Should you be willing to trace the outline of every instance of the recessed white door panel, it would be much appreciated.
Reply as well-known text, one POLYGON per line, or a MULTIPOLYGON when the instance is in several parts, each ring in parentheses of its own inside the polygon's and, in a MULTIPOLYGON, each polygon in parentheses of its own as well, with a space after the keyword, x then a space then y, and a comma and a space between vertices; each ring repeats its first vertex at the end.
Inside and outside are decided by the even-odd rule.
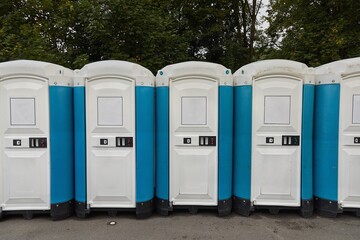
POLYGON ((0 186, 1 200, 3 211, 14 210, 46 210, 50 209, 50 165, 49 112, 49 103, 48 82, 46 79, 31 77, 13 77, 0 80, 0 109, 1 113, 0 128, 1 135, 0 146, 1 151, 0 164, 0 178, 1 182, 0 186))
POLYGON ((339 138, 338 188, 338 202, 345 208, 360 208, 360 150, 360 76, 352 76, 341 81, 340 106, 339 138))
POLYGON ((218 152, 217 148, 218 120, 218 82, 212 79, 204 78, 184 78, 180 79, 176 79, 170 82, 170 145, 170 202, 174 205, 202 205, 217 206, 218 178, 218 152))
POLYGON ((207 121, 207 98, 205 97, 182 97, 181 102, 182 106, 181 111, 182 121, 182 125, 206 125, 207 121))
POLYGON ((265 111, 264 115, 264 123, 266 124, 270 124, 289 125, 290 123, 291 100, 291 96, 265 96, 264 101, 264 107, 265 111))
POLYGON ((360 124, 360 92, 359 95, 355 95, 354 93, 353 97, 352 110, 353 108, 352 114, 353 112, 352 120, 353 118, 352 123, 355 124, 360 124))
POLYGON ((123 124, 123 98, 121 97, 98 97, 97 102, 98 102, 97 106, 98 110, 98 125, 101 126, 122 126, 123 124))
POLYGON ((136 164, 135 151, 135 81, 131 79, 111 77, 91 79, 86 82, 86 99, 87 143, 87 201, 90 207, 107 208, 124 208, 136 206, 135 189, 136 164))
POLYGON ((284 76, 271 76, 260 78, 255 80, 253 86, 253 124, 252 153, 251 198, 255 205, 282 206, 300 206, 301 158, 301 143, 302 91, 303 84, 301 80, 296 78, 284 76))
POLYGON ((35 98, 10 98, 10 123, 12 126, 19 125, 34 125, 36 124, 35 115, 35 98))

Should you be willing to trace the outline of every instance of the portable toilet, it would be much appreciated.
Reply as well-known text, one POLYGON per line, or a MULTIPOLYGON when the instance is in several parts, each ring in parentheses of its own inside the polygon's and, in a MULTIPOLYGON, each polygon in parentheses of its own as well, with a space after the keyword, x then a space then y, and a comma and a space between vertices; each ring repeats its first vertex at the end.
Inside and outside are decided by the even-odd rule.
POLYGON ((317 211, 321 215, 329 217, 336 217, 337 213, 341 213, 344 211, 351 211, 360 217, 360 109, 360 58, 354 58, 333 62, 316 68, 315 120, 314 121, 314 187, 315 207, 317 211))
POLYGON ((154 89, 154 75, 147 69, 137 64, 123 61, 102 61, 86 65, 80 70, 75 72, 74 84, 75 122, 75 179, 76 183, 75 190, 75 210, 78 217, 84 217, 91 211, 104 211, 112 215, 116 215, 118 211, 135 210, 137 217, 142 218, 150 216, 153 209, 154 187, 154 141, 155 126, 154 111, 155 102, 154 89))
POLYGON ((231 210, 232 158, 233 91, 233 81, 231 71, 223 66, 218 64, 202 62, 185 62, 167 66, 158 72, 156 79, 156 205, 157 210, 161 215, 166 215, 175 208, 186 208, 192 213, 196 213, 199 208, 217 208, 220 216, 229 214, 231 210))
POLYGON ((234 152, 233 207, 236 212, 247 217, 255 208, 263 208, 268 209, 270 213, 277 214, 280 209, 299 209, 303 217, 311 216, 313 211, 312 173, 312 144, 314 93, 314 76, 305 64, 286 60, 266 60, 249 64, 244 66, 234 73, 234 152))
POLYGON ((73 130, 73 71, 55 64, 35 61, 20 60, 0 63, 0 147, 1 151, 0 160, 0 188, 1 214, 21 214, 27 219, 31 219, 34 213, 50 213, 52 219, 57 220, 65 218, 71 215, 73 211, 74 187, 73 130))

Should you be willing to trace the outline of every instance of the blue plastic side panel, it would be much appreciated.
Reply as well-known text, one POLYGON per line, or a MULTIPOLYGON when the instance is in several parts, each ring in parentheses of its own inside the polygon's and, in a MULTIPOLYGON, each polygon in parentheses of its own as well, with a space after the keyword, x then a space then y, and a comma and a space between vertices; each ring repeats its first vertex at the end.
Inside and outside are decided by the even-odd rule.
POLYGON ((154 87, 137 86, 135 92, 136 90, 136 202, 143 202, 151 200, 154 198, 154 188, 155 144, 155 102, 154 87))
POLYGON ((75 132, 74 136, 75 142, 75 200, 79 202, 86 203, 86 193, 87 195, 86 188, 86 135, 85 104, 85 87, 74 87, 74 122, 75 132))
POLYGON ((165 86, 163 87, 156 87, 156 162, 156 197, 162 199, 169 200, 169 87, 165 86))
POLYGON ((309 200, 313 199, 313 123, 314 105, 315 85, 306 84, 303 88, 303 102, 302 125, 302 138, 301 145, 302 143, 301 154, 301 196, 302 200, 309 200))
POLYGON ((237 197, 250 200, 251 194, 251 153, 252 131, 252 86, 240 86, 234 87, 234 160, 233 183, 233 195, 237 197))
POLYGON ((218 133, 219 137, 218 142, 219 146, 218 149, 219 153, 218 162, 218 197, 219 201, 224 200, 230 199, 232 195, 232 169, 233 147, 233 86, 219 86, 219 128, 218 133))
POLYGON ((51 86, 49 87, 50 107, 50 155, 51 163, 50 161, 51 197, 51 204, 63 203, 68 201, 74 199, 74 155, 73 132, 74 131, 73 124, 73 87, 51 86))
POLYGON ((320 85, 316 86, 315 97, 314 144, 314 195, 319 198, 336 201, 338 197, 338 141, 339 119, 340 86, 339 84, 327 84, 325 85, 320 85))

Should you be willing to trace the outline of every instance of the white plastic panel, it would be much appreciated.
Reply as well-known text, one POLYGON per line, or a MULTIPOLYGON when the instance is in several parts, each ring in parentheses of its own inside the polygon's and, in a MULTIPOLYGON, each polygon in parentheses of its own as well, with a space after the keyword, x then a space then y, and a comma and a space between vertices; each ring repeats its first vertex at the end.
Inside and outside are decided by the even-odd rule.
POLYGON ((122 126, 123 124, 123 98, 121 97, 98 97, 98 102, 97 106, 98 112, 98 125, 101 126, 122 126))
POLYGON ((178 149, 174 154, 175 157, 173 162, 174 168, 178 170, 173 174, 176 176, 174 179, 178 180, 179 189, 180 195, 193 195, 193 197, 204 195, 211 199, 215 193, 210 192, 210 196, 208 196, 210 184, 209 178, 213 177, 215 176, 209 174, 215 167, 211 161, 211 157, 213 157, 215 153, 214 149, 208 149, 208 151, 196 151, 195 147, 193 150, 188 150, 178 149))
POLYGON ((301 172, 301 140, 299 145, 283 145, 283 136, 298 136, 301 138, 302 100, 302 91, 303 83, 301 79, 285 76, 270 76, 255 79, 253 85, 253 112, 252 119, 253 123, 252 134, 252 150, 251 199, 255 205, 278 206, 300 206, 301 172))
POLYGON ((352 123, 355 124, 360 124, 360 95, 353 95, 352 112, 352 120, 353 118, 352 123))
POLYGON ((170 202, 174 205, 200 205, 217 206, 218 184, 218 145, 217 141, 218 127, 218 82, 211 79, 205 78, 190 78, 175 79, 170 82, 170 128, 169 135, 170 141, 170 169, 169 182, 170 202), (199 136, 212 136, 216 137, 216 146, 200 146, 199 136))
POLYGON ((265 113, 264 122, 266 124, 286 124, 286 125, 290 124, 291 97, 289 96, 265 96, 264 103, 265 104, 264 109, 265 113))
POLYGON ((205 97, 182 97, 181 114, 182 112, 182 125, 206 125, 207 111, 207 98, 205 97))
POLYGON ((128 160, 133 158, 133 151, 129 150, 121 151, 115 151, 111 149, 106 150, 96 150, 92 151, 90 156, 93 160, 92 165, 89 172, 91 179, 92 188, 95 193, 93 191, 92 207, 134 207, 133 202, 133 194, 134 186, 132 185, 133 179, 128 180, 133 176, 126 172, 132 169, 132 161, 128 160))
POLYGON ((86 94, 87 162, 87 202, 91 208, 134 208, 136 205, 135 188, 135 176, 136 160, 135 151, 136 147, 135 142, 135 81, 131 79, 114 77, 88 79, 85 84, 86 94), (117 137, 125 137, 133 139, 133 147, 121 147, 117 146, 117 137))
POLYGON ((260 168, 255 171, 261 173, 261 176, 257 175, 258 177, 253 179, 252 184, 259 187, 254 189, 253 195, 257 196, 255 200, 255 205, 274 205, 283 206, 292 205, 295 199, 294 194, 295 189, 299 188, 298 181, 298 173, 296 172, 299 168, 297 159, 296 159, 299 154, 300 149, 297 147, 289 147, 283 150, 281 146, 268 147, 270 146, 257 147, 252 159, 259 159, 256 166, 260 168))
POLYGON ((0 120, 0 130, 1 134, 0 143, 1 154, 0 159, 0 183, 1 204, 3 211, 22 210, 46 210, 50 209, 50 164, 49 111, 49 100, 48 83, 47 79, 28 77, 15 77, 2 79, 0 82, 0 120), (47 148, 29 148, 29 138, 47 138, 47 148))
POLYGON ((154 76, 151 71, 145 68, 138 64, 125 61, 113 60, 103 60, 101 61, 95 62, 87 64, 80 70, 75 70, 76 76, 74 80, 74 86, 79 86, 84 85, 84 77, 91 79, 96 78, 100 76, 120 76, 131 77, 135 83, 136 86, 143 86, 154 87, 154 76))
POLYGON ((218 81, 218 86, 233 86, 233 77, 230 70, 219 64, 207 62, 195 61, 189 61, 168 65, 162 69, 158 71, 156 78, 156 86, 169 86, 170 84, 169 79, 177 79, 182 78, 185 76, 208 77, 212 78, 214 81, 218 81))
POLYGON ((36 124, 35 115, 35 98, 10 98, 10 119, 11 125, 34 125, 36 124))
POLYGON ((355 76, 348 78, 341 81, 340 106, 339 138, 339 154, 338 177, 338 202, 345 208, 360 208, 360 150, 360 145, 356 139, 360 137, 360 80, 360 76, 355 76))

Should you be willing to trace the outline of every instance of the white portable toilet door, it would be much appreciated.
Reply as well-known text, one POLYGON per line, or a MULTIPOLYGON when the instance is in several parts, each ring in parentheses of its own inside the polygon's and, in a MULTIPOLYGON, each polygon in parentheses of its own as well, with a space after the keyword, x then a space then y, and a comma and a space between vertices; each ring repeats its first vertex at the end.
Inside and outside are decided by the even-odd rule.
POLYGON ((253 122, 252 137, 252 154, 251 199, 255 205, 284 206, 300 206, 301 172, 301 136, 302 110, 302 97, 303 83, 301 79, 287 76, 269 76, 260 78, 254 80, 253 89, 253 113, 252 118, 253 122))
POLYGON ((217 206, 218 193, 218 116, 218 82, 210 78, 191 77, 187 78, 175 79, 170 82, 170 137, 170 203, 174 205, 200 205, 217 206))
POLYGON ((136 159, 135 152, 135 80, 123 77, 102 77, 86 80, 86 112, 87 144, 87 203, 92 207, 97 208, 134 208, 136 203, 135 194, 136 159))
POLYGON ((1 135, 0 146, 1 150, 0 163, 0 190, 2 206, 2 211, 19 210, 50 210, 50 173, 49 104, 49 100, 48 83, 47 79, 27 76, 11 77, 0 79, 0 131, 1 135))
POLYGON ((360 131, 360 75, 352 76, 346 78, 341 81, 340 106, 339 138, 338 182, 338 200, 342 207, 347 208, 360 208, 360 131))

